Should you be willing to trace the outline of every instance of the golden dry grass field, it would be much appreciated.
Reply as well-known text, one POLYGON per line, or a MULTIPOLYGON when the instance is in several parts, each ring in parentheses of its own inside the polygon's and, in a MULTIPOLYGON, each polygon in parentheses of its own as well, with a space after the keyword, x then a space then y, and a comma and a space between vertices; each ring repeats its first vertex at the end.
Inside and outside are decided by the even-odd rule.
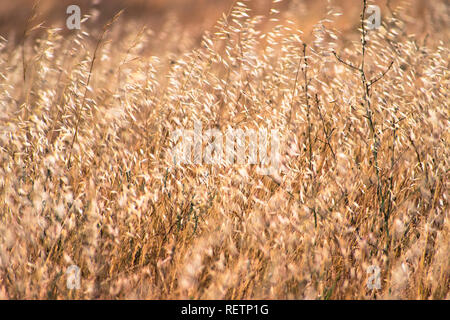
POLYGON ((446 0, 376 1, 355 0, 143 1, 39 1, 1 1, 0 19, 0 299, 450 299, 449 140, 449 5, 446 0), (277 129, 281 136, 278 171, 262 176, 259 164, 173 164, 170 152, 177 142, 170 138, 176 129, 192 130, 195 121, 201 122, 204 131, 211 128, 224 132, 228 129, 277 129), (66 29, 66 6, 78 3, 84 18, 79 31, 66 29), (361 18, 365 5, 378 5, 381 10, 381 27, 371 30, 361 18), (74 266, 80 269, 79 288, 70 289, 67 271, 74 266))

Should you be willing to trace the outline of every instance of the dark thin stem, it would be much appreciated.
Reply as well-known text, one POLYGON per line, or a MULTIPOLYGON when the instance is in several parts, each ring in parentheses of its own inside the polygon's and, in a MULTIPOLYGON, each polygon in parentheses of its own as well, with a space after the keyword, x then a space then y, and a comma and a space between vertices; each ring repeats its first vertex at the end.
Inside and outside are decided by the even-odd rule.
POLYGON ((376 83, 378 81, 382 79, 387 73, 391 68, 394 62, 395 61, 391 61, 391 62, 388 67, 385 71, 381 73, 379 77, 372 79, 369 83, 369 87, 376 83))
POLYGON ((298 80, 299 73, 301 65, 302 58, 303 57, 299 56, 295 79, 294 84, 292 89, 291 104, 291 109, 289 117, 289 122, 291 122, 292 117, 293 105, 294 99, 296 92, 298 80))
POLYGON ((357 71, 359 71, 361 70, 357 67, 353 65, 352 64, 345 61, 339 56, 337 54, 334 50, 333 52, 332 52, 338 61, 350 68, 357 71))

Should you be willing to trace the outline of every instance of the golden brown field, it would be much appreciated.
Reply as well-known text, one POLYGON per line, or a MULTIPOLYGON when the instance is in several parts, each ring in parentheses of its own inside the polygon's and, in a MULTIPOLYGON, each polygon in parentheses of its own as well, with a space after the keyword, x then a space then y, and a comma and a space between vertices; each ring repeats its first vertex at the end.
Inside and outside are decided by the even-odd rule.
POLYGON ((95 5, 91 1, 79 1, 82 13, 91 15, 78 31, 65 28, 66 7, 78 1, 43 1, 33 8, 33 1, 24 0, 2 4, 0 28, 0 299, 450 299, 449 134, 449 7, 447 0, 367 1, 380 6, 382 27, 370 31, 360 19, 366 0, 248 1, 105 1, 95 5), (174 129, 192 129, 194 121, 201 121, 203 128, 273 128, 281 132, 281 172, 265 176, 258 173, 258 165, 222 165, 188 164, 173 166, 169 152, 176 142, 169 139, 174 129), (81 269, 80 289, 69 289, 67 269, 74 265, 81 269), (379 268, 380 288, 370 289, 371 277, 373 268, 379 268))

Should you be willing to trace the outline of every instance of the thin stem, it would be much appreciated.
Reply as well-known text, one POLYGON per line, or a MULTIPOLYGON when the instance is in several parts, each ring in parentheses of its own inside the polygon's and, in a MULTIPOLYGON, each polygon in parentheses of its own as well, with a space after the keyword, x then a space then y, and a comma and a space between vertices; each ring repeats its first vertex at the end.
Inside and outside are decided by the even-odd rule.
POLYGON ((309 166, 311 173, 312 171, 312 149, 311 130, 310 107, 309 99, 308 86, 309 88, 308 81, 308 62, 306 54, 306 49, 307 45, 303 43, 303 59, 305 64, 304 75, 305 91, 307 110, 308 133, 309 157, 309 166))
POLYGON ((86 100, 88 90, 90 82, 95 61, 97 57, 97 53, 101 43, 103 40, 105 35, 109 28, 116 19, 122 14, 124 10, 121 10, 104 26, 101 35, 98 39, 91 62, 89 70, 88 77, 85 88, 82 101, 80 105, 77 105, 76 114, 76 121, 75 130, 70 147, 67 166, 69 169, 71 166, 71 160, 73 151, 73 147, 77 139, 81 117, 81 112, 86 100))

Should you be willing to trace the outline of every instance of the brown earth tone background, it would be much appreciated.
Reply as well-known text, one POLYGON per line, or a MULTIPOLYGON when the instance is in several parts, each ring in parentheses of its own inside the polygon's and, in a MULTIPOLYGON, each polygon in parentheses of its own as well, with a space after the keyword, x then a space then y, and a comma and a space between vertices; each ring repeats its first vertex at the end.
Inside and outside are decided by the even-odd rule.
MULTIPOLYGON (((157 33, 168 18, 173 18, 186 30, 191 34, 200 36, 204 31, 212 27, 222 13, 227 12, 235 1, 231 0, 124 0, 43 0, 39 1, 31 0, 25 0, 7 1, 3 0, 0 9, 0 35, 10 40, 20 41, 32 10, 33 4, 38 3, 38 16, 35 22, 43 22, 43 29, 34 33, 35 36, 49 27, 65 28, 66 8, 73 4, 79 5, 83 14, 92 16, 83 27, 90 29, 94 29, 101 26, 120 10, 126 9, 121 18, 128 22, 134 22, 150 28, 157 33)), ((389 15, 400 6, 405 8, 411 18, 408 32, 424 35, 434 33, 448 41, 448 30, 434 30, 432 25, 439 25, 430 22, 448 15, 449 6, 445 7, 443 12, 426 0, 401 1, 397 0, 374 1, 381 8, 382 16, 389 15)), ((288 11, 292 18, 304 32, 307 39, 314 25, 323 18, 327 11, 327 0, 286 0, 274 5, 277 9, 288 11)), ((336 24, 340 31, 345 32, 356 29, 360 12, 360 2, 353 0, 332 0, 330 4, 341 9, 343 15, 337 19, 336 24)), ((268 14, 272 6, 272 0, 255 0, 247 2, 255 13, 264 15, 268 14)))

